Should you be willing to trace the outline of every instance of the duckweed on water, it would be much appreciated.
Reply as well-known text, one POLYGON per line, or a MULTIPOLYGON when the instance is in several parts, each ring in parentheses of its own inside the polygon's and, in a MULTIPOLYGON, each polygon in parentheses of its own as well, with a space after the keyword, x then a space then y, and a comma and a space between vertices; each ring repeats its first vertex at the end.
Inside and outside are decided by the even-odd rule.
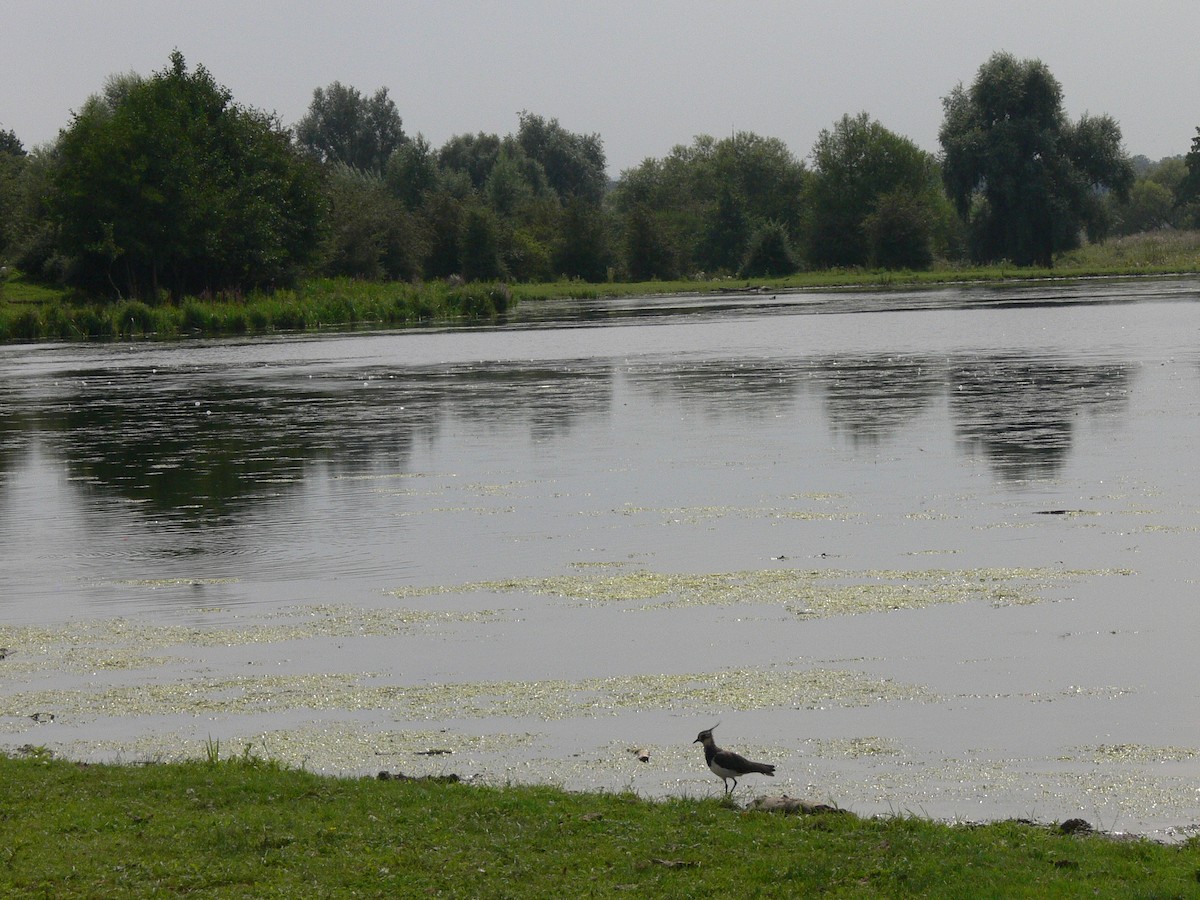
POLYGON ((417 629, 458 623, 494 621, 500 614, 490 610, 469 612, 429 611, 384 608, 366 609, 344 605, 314 605, 288 608, 272 616, 278 622, 241 627, 153 625, 121 618, 79 621, 57 626, 0 626, 0 645, 13 649, 5 668, 10 672, 28 673, 56 666, 76 671, 141 668, 167 664, 170 658, 148 655, 151 651, 169 648, 235 646, 323 638, 399 635, 417 629))
POLYGON ((1113 762, 1142 764, 1153 763, 1183 762, 1200 758, 1200 750, 1193 748, 1148 746, 1137 744, 1122 743, 1078 748, 1080 753, 1096 764, 1113 762))
POLYGON ((1131 574, 1128 570, 1064 570, 1045 568, 996 568, 965 570, 871 570, 863 571, 774 569, 708 574, 673 574, 644 571, 608 574, 587 571, 574 575, 520 578, 446 586, 397 588, 389 593, 400 598, 437 594, 457 594, 473 592, 520 593, 555 596, 589 603, 643 603, 635 608, 644 610, 707 604, 778 604, 802 616, 831 616, 916 608, 938 604, 982 601, 997 605, 1015 605, 1039 602, 1045 589, 1068 581, 1104 575, 1131 574))
POLYGON ((23 716, 33 709, 54 713, 61 720, 84 720, 102 716, 217 715, 279 713, 294 710, 333 711, 384 710, 403 720, 437 720, 473 717, 506 717, 551 720, 649 710, 685 710, 709 713, 774 708, 858 707, 880 702, 904 700, 934 702, 940 699, 924 688, 853 672, 833 670, 736 670, 680 675, 647 674, 583 680, 493 681, 403 686, 371 684, 369 675, 336 674, 245 676, 230 678, 192 678, 185 682, 84 689, 59 689, 19 692, 0 698, 0 716, 23 716))

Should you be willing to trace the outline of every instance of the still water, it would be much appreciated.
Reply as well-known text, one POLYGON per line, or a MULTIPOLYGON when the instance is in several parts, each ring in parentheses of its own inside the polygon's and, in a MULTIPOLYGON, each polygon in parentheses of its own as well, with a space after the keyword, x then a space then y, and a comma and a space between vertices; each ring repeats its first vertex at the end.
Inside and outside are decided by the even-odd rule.
POLYGON ((721 792, 691 738, 719 721, 717 742, 778 765, 776 780, 743 781, 739 796, 771 790, 868 813, 914 813, 954 819, 1085 817, 1098 827, 1178 838, 1200 822, 1200 755, 1196 450, 1200 436, 1200 280, 1162 279, 896 291, 696 296, 542 304, 500 327, 159 344, 5 346, 0 359, 0 747, 45 746, 74 759, 139 760, 249 751, 322 772, 438 774, 699 797, 721 792))

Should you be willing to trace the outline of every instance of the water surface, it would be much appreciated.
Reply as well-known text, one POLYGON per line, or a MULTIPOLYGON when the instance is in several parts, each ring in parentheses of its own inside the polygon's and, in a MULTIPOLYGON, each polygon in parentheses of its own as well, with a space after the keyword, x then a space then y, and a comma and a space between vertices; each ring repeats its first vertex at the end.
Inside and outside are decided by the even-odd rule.
POLYGON ((95 759, 140 759, 202 754, 206 740, 334 773, 400 771, 692 795, 720 791, 690 739, 719 720, 717 741, 778 763, 778 778, 745 784, 870 812, 916 812, 952 819, 1086 817, 1099 827, 1179 836, 1200 820, 1200 721, 1195 714, 1196 544, 1200 504, 1193 463, 1199 433, 1200 281, 1167 279, 890 291, 723 295, 545 303, 498 327, 157 344, 3 346, 0 357, 0 741, 95 759))

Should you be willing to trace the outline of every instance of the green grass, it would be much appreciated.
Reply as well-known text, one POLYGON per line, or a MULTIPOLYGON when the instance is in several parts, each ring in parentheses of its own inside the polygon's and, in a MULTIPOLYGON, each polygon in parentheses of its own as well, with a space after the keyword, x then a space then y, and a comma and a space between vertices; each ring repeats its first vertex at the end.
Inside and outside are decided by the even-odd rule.
POLYGON ((576 794, 549 787, 480 787, 448 782, 326 778, 278 766, 246 754, 231 759, 133 766, 85 765, 56 760, 34 749, 20 759, 0 757, 0 896, 75 897, 241 896, 654 897, 896 896, 961 897, 1195 896, 1200 893, 1200 844, 1169 845, 1062 834, 1052 828, 1016 823, 956 827, 907 817, 866 820, 847 814, 784 816, 742 810, 715 800, 681 799, 650 802, 629 794, 576 794))
POLYGON ((394 282, 365 282, 346 279, 310 279, 296 288, 241 297, 189 298, 177 305, 165 301, 151 305, 137 301, 99 302, 79 298, 69 292, 31 284, 18 275, 0 286, 0 341, 19 341, 236 335, 288 331, 310 331, 333 327, 399 327, 440 322, 492 320, 506 312, 513 301, 511 287, 503 284, 450 285, 439 281, 417 286, 394 282))
POLYGON ((434 323, 492 321, 517 304, 557 298, 593 299, 603 297, 755 289, 777 291, 847 287, 901 287, 947 283, 1189 273, 1200 271, 1200 231, 1178 232, 1161 231, 1107 241, 1061 255, 1053 269, 1021 268, 1007 264, 973 267, 942 263, 928 271, 834 270, 801 273, 780 279, 716 279, 593 284, 575 281, 516 285, 376 282, 323 278, 308 279, 296 288, 241 297, 189 298, 180 304, 88 301, 65 291, 30 282, 17 272, 0 284, 0 341, 161 338, 230 335, 361 327, 392 328, 434 323))

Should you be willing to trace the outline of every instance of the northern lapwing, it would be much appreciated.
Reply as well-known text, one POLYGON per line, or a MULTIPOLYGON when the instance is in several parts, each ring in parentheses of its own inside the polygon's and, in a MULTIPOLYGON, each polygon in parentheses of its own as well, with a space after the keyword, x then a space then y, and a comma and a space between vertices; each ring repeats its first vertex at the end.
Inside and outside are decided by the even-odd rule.
POLYGON ((758 773, 774 777, 775 765, 751 761, 735 752, 719 748, 714 742, 713 735, 715 727, 700 732, 694 742, 702 743, 706 761, 711 771, 723 779, 728 797, 736 788, 738 778, 751 773, 758 773), (728 787, 730 778, 733 782, 733 788, 728 787))

